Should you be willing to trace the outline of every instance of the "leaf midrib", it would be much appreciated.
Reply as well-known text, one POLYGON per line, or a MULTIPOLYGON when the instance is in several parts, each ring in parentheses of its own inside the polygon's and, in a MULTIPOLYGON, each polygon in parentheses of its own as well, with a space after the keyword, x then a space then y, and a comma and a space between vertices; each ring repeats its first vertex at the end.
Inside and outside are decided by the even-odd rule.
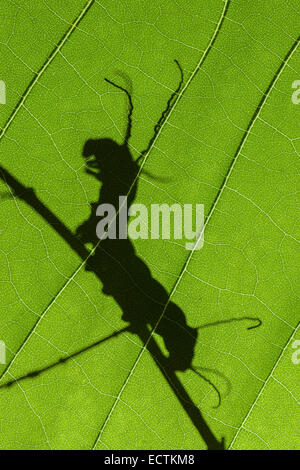
POLYGON ((44 73, 51 63, 55 58, 71 35, 76 29, 79 24, 86 14, 91 7, 95 0, 88 0, 85 6, 70 27, 62 37, 58 43, 54 48, 34 77, 32 79, 19 100, 4 126, 0 134, 0 142, 13 122, 16 116, 20 110, 40 78, 44 73))
MULTIPOLYGON (((65 43, 92 5, 95 0, 89 0, 80 14, 58 44, 56 48, 50 55, 35 77, 31 82, 5 125, 0 135, 0 142, 3 137, 31 92, 33 88, 65 43)), ((297 47, 299 42, 299 37, 292 47, 290 55, 283 61, 280 67, 279 73, 274 76, 269 87, 269 93, 264 94, 258 113, 254 114, 240 143, 216 198, 206 219, 204 227, 206 227, 220 198, 230 176, 237 159, 248 136, 263 106, 271 92, 281 73, 297 47)), ((182 91, 174 102, 165 124, 187 88, 203 63, 218 33, 219 28, 223 21, 230 2, 230 0, 226 0, 224 8, 217 26, 208 46, 182 91)), ((73 279, 84 264, 83 262, 74 272, 70 279, 64 285, 47 307, 22 345, 7 368, 0 377, 0 380, 9 369, 37 327, 44 316, 72 279, 73 279)), ((175 292, 181 280, 192 257, 193 250, 187 258, 177 280, 174 285, 162 314, 160 318, 150 334, 148 342, 151 338, 164 314, 167 306, 175 292)), ((137 180, 162 129, 162 127, 144 159, 137 176, 137 180)), ((146 347, 145 344, 132 369, 134 369, 146 347)), ((117 402, 129 380, 130 376, 125 382, 116 401, 117 402)), ((282 352, 275 362, 275 365, 266 380, 267 381, 277 363, 281 356, 282 352)), ((245 421, 249 413, 248 412, 243 422, 245 421)), ((106 427, 104 423, 103 430, 106 427)), ((98 441, 97 438, 95 445, 98 441)))
POLYGON ((265 380, 252 405, 249 408, 248 412, 246 413, 244 418, 237 430, 228 448, 228 450, 230 450, 234 444, 239 434, 255 406, 267 385, 273 374, 276 368, 284 354, 290 342, 292 337, 293 337, 300 326, 300 322, 293 330, 281 352, 275 361, 273 366, 265 380))
MULTIPOLYGON (((226 0, 222 13, 209 43, 194 70, 187 81, 186 85, 183 88, 174 101, 166 118, 152 143, 144 157, 138 173, 135 178, 127 194, 127 197, 137 181, 150 154, 161 132, 173 111, 187 88, 193 79, 206 58, 217 35, 224 18, 224 16, 229 6, 230 0, 226 0)), ((38 327, 45 315, 81 269, 88 259, 82 261, 70 277, 64 284, 42 313, 41 315, 28 334, 11 361, 4 370, 0 376, 0 381, 9 371, 16 359, 17 359, 27 343, 38 327)), ((94 0, 90 0, 83 11, 79 16, 80 20, 83 18, 83 12, 87 12, 94 0)), ((101 240, 100 240, 91 251, 90 256, 93 254, 100 244, 101 240)), ((54 58, 51 54, 45 63, 49 64, 54 58)), ((62 39, 59 44, 63 45, 66 41, 62 39)), ((19 107, 20 108, 28 96, 29 92, 19 107)), ((67 33, 62 37, 65 38, 71 36, 67 33)), ((45 67, 43 65, 41 70, 45 71, 45 67)), ((75 24, 79 24, 78 19, 75 24)), ((31 92, 33 87, 29 88, 31 92)), ((6 130, 9 128, 6 125, 6 130)), ((36 83, 37 79, 33 82, 36 83)), ((0 143, 1 141, 1 133, 0 138, 0 143)))
MULTIPOLYGON (((172 290, 169 296, 165 306, 162 311, 162 313, 158 320, 156 324, 150 333, 147 341, 144 345, 139 353, 122 386, 119 393, 114 402, 101 428, 92 448, 95 449, 115 408, 133 373, 140 359, 147 347, 163 316, 172 296, 173 290, 172 290)), ((230 0, 226 0, 223 9, 216 27, 207 47, 204 52, 195 68, 177 100, 175 100, 171 111, 167 117, 168 119, 176 105, 179 101, 184 92, 187 88, 199 70, 206 58, 213 45, 222 25, 226 15, 229 6, 230 0)), ((148 155, 156 141, 163 127, 162 125, 156 138, 153 142, 153 146, 149 148, 148 155)), ((141 166, 141 170, 146 160, 146 157, 141 166)), ((174 285, 177 286, 177 281, 174 285)), ((168 121, 166 120, 163 124, 164 124, 168 121)), ((189 257, 186 259, 189 260, 189 257)), ((186 261, 184 266, 186 265, 186 261)))
MULTIPOLYGON (((48 67, 79 24, 91 7, 95 0, 88 0, 85 6, 67 31, 50 54, 46 59, 34 78, 30 82, 13 111, 9 117, 0 134, 0 144, 7 131, 11 125, 30 94, 37 83, 48 67)), ((45 314, 65 288, 70 281, 77 273, 81 266, 73 272, 73 274, 69 280, 64 284, 58 293, 42 313, 36 323, 35 323, 23 342, 20 346, 12 360, 3 371, 0 377, 0 382, 8 371, 36 329, 45 314)))
MULTIPOLYGON (((185 272, 203 232, 205 230, 226 186, 235 165, 249 134, 274 87, 285 67, 297 48, 300 38, 299 36, 288 52, 278 68, 259 103, 252 117, 242 138, 218 193, 212 206, 207 216, 201 233, 198 238, 193 250, 190 251, 185 262, 180 274, 171 291, 162 313, 156 324, 152 330, 147 341, 141 350, 128 376, 123 385, 101 430, 98 437, 95 442, 93 449, 95 448, 114 409, 133 373, 148 344, 151 339, 164 315, 169 303, 177 288, 185 272)), ((226 12, 226 8, 228 4, 226 4, 223 13, 226 12)), ((275 359, 275 363, 279 360, 278 359, 275 359)), ((221 25, 219 21, 218 26, 221 25)))

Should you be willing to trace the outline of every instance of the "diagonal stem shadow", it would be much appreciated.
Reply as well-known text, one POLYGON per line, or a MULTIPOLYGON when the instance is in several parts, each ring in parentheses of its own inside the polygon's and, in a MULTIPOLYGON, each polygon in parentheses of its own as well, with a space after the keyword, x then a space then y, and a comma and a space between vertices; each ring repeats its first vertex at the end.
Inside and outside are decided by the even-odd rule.
POLYGON ((75 358, 76 357, 94 348, 104 342, 111 339, 116 337, 123 333, 124 333, 130 330, 128 326, 121 329, 104 338, 100 339, 100 340, 65 357, 63 357, 51 364, 42 368, 34 370, 25 374, 22 376, 13 379, 1 385, 0 384, 0 389, 9 387, 24 380, 28 378, 33 378, 38 376, 44 372, 51 370, 57 366, 75 358))
MULTIPOLYGON (((224 439, 218 441, 216 437, 206 422, 202 414, 189 395, 180 381, 175 372, 177 370, 186 370, 192 359, 192 355, 188 357, 179 357, 176 364, 162 353, 158 345, 153 336, 149 339, 149 333, 143 320, 143 327, 136 318, 135 322, 131 319, 131 325, 115 333, 110 337, 114 337, 126 331, 130 331, 138 335, 142 342, 147 345, 148 350, 160 371, 170 386, 178 400, 209 449, 216 449, 221 450, 225 448, 224 439)), ((66 242, 78 255, 82 259, 83 263, 88 263, 93 256, 93 251, 88 250, 76 236, 65 225, 36 195, 32 188, 27 188, 5 169, 0 166, 0 177, 11 189, 13 194, 33 208, 66 242)), ((28 377, 35 377, 45 370, 49 370, 55 366, 66 361, 68 358, 62 359, 43 369, 35 371, 2 385, 1 388, 10 386, 15 383, 28 377)), ((168 337, 163 325, 161 331, 157 330, 159 334, 163 335, 168 347, 172 360, 172 348, 174 348, 174 341, 178 342, 178 337, 174 338, 168 337)), ((86 351, 96 346, 110 338, 104 338, 80 351, 78 351, 68 357, 73 358, 82 352, 86 351)), ((94 272, 103 283, 103 278, 94 263, 92 261, 88 269, 94 272)), ((173 313, 171 310, 171 315, 180 316, 182 312, 175 309, 173 305, 173 313)), ((183 336, 180 331, 179 342, 183 336)), ((116 299, 120 304, 123 302, 116 299)))

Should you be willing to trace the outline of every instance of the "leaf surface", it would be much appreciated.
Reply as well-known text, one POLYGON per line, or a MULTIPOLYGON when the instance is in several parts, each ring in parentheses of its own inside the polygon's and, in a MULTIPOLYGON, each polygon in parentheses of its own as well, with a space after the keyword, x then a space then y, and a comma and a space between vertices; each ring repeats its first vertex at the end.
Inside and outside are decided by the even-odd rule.
MULTIPOLYGON (((300 105, 292 104, 292 83, 299 78, 299 6, 296 0, 267 2, 223 1, 153 2, 70 1, 66 6, 51 0, 33 6, 24 0, 2 0, 1 9, 6 21, 1 24, 1 77, 7 84, 7 105, 0 107, 0 164, 27 188, 33 187, 38 198, 73 233, 90 215, 91 205, 99 196, 99 185, 85 172, 82 150, 86 140, 107 137, 121 144, 126 131, 127 105, 124 94, 103 80, 132 81, 133 117, 130 151, 136 159, 153 137, 153 130, 180 78, 174 59, 181 63, 185 81, 145 158, 138 179, 137 204, 205 204, 205 241, 202 250, 187 251, 179 240, 136 240, 134 244, 137 254, 168 293, 168 300, 182 308, 188 325, 199 330, 193 361, 222 394, 221 406, 214 408, 218 401, 215 389, 190 369, 175 373, 219 443, 223 437, 227 448, 299 448, 297 388, 300 367, 291 362, 291 344, 299 321, 298 228, 296 221, 299 216, 299 139, 300 105), (249 323, 230 318, 257 317, 263 322, 259 328, 248 330, 249 323)), ((128 331, 98 345, 100 340, 127 326, 119 306, 111 296, 104 294, 95 273, 87 271, 84 260, 33 207, 11 193, 10 185, 1 181, 0 274, 0 338, 7 346, 7 364, 1 366, 0 447, 8 449, 77 449, 202 449, 208 446, 146 346, 152 337, 165 353, 163 338, 148 326, 147 341, 128 331), (44 369, 36 376, 25 375, 44 369)))

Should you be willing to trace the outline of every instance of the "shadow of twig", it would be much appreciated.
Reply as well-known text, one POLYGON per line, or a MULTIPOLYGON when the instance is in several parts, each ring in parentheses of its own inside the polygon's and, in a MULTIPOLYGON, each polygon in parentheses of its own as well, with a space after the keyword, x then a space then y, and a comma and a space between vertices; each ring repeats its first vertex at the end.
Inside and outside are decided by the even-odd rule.
POLYGON ((63 364, 79 355, 92 349, 108 340, 118 336, 123 333, 130 330, 129 327, 124 327, 124 328, 84 348, 75 352, 68 356, 61 358, 55 362, 49 365, 44 367, 27 373, 19 377, 0 385, 0 389, 9 387, 26 379, 30 378, 34 378, 38 376, 44 372, 48 371, 61 364, 63 364))

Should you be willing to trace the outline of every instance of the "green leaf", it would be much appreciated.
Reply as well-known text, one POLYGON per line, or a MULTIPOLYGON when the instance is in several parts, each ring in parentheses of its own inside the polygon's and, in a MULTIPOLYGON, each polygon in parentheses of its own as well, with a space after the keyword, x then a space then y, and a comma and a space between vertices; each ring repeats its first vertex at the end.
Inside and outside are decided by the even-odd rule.
POLYGON ((299 334, 298 218, 299 130, 300 106, 292 102, 293 82, 300 79, 299 8, 297 0, 267 2, 234 0, 123 2, 100 1, 36 2, 1 0, 1 77, 6 86, 6 105, 0 104, 0 216, 0 338, 6 345, 6 364, 0 365, 0 440, 2 449, 199 449, 223 447, 254 449, 299 448, 299 365, 292 362, 293 345, 299 334), (133 111, 129 149, 134 160, 146 149, 137 179, 136 204, 205 204, 205 240, 201 250, 186 251, 184 240, 132 240, 136 255, 117 259, 121 270, 110 267, 112 296, 104 292, 96 268, 90 269, 91 245, 83 246, 74 233, 90 217, 91 204, 99 200, 99 182, 86 172, 82 151, 87 140, 109 138, 121 145, 126 132, 128 103, 124 93, 105 81, 104 77, 132 91, 133 111), (157 324, 144 320, 148 306, 141 307, 139 285, 145 278, 126 279, 124 299, 131 304, 140 329, 129 331, 120 306, 118 281, 138 255, 142 274, 148 267, 163 300, 157 324), (185 357, 179 353, 189 344, 187 333, 197 327, 197 339, 192 362, 181 370, 165 366, 164 358, 171 350, 167 340, 174 330, 178 335, 172 351, 180 363, 185 357), (179 83, 180 75, 175 58, 183 69, 184 84, 171 100, 153 140, 154 129, 179 83), (169 312, 183 312, 181 337, 176 317, 165 330, 169 312), (262 324, 254 329, 249 318, 259 318, 262 324))
POLYGON ((289 449, 296 450, 299 446, 299 399, 300 401, 298 381, 295 372, 295 368, 299 362, 299 326, 289 343, 288 342, 273 368, 260 392, 245 418, 234 440, 231 445, 232 448, 239 449, 289 449), (297 359, 297 363, 292 360, 294 354, 297 359), (298 346, 298 350, 294 351, 298 346))

